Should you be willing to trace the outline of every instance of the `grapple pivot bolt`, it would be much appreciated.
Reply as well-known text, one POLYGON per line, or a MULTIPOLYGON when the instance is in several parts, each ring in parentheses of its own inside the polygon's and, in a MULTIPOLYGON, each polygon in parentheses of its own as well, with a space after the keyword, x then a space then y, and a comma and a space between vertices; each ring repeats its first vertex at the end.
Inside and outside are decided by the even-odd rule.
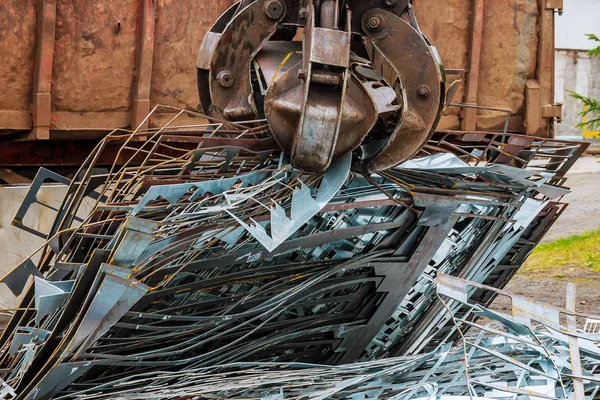
POLYGON ((381 30, 383 23, 383 18, 379 15, 375 15, 371 17, 370 17, 367 22, 367 28, 372 31, 377 31, 381 30))
POLYGON ((233 86, 235 79, 232 73, 228 70, 223 70, 218 73, 217 78, 218 83, 221 87, 225 88, 229 88, 233 86))
POLYGON ((283 4, 278 0, 271 0, 266 3, 265 8, 266 15, 272 20, 276 20, 280 19, 283 15, 285 9, 283 4))
POLYGON ((418 97, 424 100, 428 99, 430 97, 431 93, 431 89, 426 85, 422 85, 418 87, 417 92, 418 97))

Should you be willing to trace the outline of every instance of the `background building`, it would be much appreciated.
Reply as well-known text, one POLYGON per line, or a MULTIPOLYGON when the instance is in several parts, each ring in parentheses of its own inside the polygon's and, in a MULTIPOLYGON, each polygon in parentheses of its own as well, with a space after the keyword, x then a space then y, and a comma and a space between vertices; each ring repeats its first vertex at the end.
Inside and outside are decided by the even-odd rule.
POLYGON ((600 132, 589 132, 576 126, 582 121, 579 114, 583 108, 581 102, 570 97, 569 91, 574 91, 580 94, 600 99, 600 58, 590 58, 586 53, 588 49, 598 46, 584 35, 592 32, 600 36, 600 0, 564 0, 564 14, 556 17, 556 103, 563 103, 563 123, 556 125, 556 137, 599 138, 600 132))

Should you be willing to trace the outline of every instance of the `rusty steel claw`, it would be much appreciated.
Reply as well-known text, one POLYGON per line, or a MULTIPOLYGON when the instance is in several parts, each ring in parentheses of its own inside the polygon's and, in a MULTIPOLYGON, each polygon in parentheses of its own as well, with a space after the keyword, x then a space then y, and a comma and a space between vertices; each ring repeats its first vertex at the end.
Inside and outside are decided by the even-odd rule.
POLYGON ((263 45, 277 30, 278 23, 285 15, 286 10, 284 1, 278 0, 256 0, 242 9, 245 4, 240 4, 235 15, 217 37, 213 37, 210 45, 206 44, 207 38, 203 44, 204 52, 209 53, 209 87, 213 114, 231 121, 251 120, 257 118, 257 111, 253 98, 253 90, 248 78, 252 61, 263 45))
MULTIPOLYGON (((349 72, 351 32, 325 28, 315 26, 314 8, 310 6, 303 44, 303 60, 285 74, 274 80, 265 97, 265 112, 275 138, 284 150, 290 154, 292 163, 295 167, 309 171, 320 172, 326 170, 333 160, 358 148, 377 120, 377 110, 363 85, 349 72), (335 44, 337 48, 331 48, 335 44)), ((323 14, 320 19, 325 25, 334 28, 337 23, 331 12, 331 2, 337 7, 336 0, 322 3, 321 8, 328 10, 328 20, 323 14)))
POLYGON ((418 29, 409 0, 388 1, 330 0, 257 0, 241 2, 226 12, 203 41, 198 60, 200 96, 204 109, 214 116, 233 121, 250 120, 266 116, 272 135, 297 169, 322 173, 334 160, 351 152, 356 152, 355 163, 358 169, 375 172, 393 167, 413 156, 424 146, 436 127, 444 102, 444 73, 435 50, 418 29), (290 41, 298 27, 304 28, 302 43, 290 41))
POLYGON ((436 51, 416 29, 403 19, 385 10, 377 9, 368 11, 363 18, 363 26, 368 37, 367 48, 376 70, 382 74, 389 82, 397 82, 405 96, 405 104, 400 123, 383 150, 368 163, 368 171, 375 172, 391 168, 411 158, 424 146, 434 132, 443 108, 445 92, 444 88, 445 78, 442 66, 436 51), (398 51, 398 43, 402 43, 402 50, 398 51))

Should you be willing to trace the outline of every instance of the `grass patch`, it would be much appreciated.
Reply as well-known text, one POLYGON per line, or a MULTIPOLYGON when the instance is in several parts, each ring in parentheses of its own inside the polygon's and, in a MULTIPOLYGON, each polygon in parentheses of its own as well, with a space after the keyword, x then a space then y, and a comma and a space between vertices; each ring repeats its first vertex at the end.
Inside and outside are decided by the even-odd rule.
POLYGON ((582 273, 600 273, 600 230, 591 232, 562 239, 549 243, 540 245, 533 251, 530 257, 522 268, 521 272, 526 275, 543 275, 547 277, 552 276, 556 278, 564 278, 568 275, 578 275, 582 273))

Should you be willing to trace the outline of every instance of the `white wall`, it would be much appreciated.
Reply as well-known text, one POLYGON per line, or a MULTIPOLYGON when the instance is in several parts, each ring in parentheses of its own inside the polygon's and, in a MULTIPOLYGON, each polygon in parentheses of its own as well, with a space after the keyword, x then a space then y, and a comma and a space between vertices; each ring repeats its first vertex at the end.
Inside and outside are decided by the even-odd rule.
POLYGON ((600 37, 600 0, 564 0, 564 12, 562 16, 556 16, 556 49, 567 49, 588 50, 594 47, 594 42, 588 40, 585 34, 592 33, 596 34, 600 37))
POLYGON ((556 125, 555 136, 560 137, 582 138, 582 129, 575 126, 582 121, 580 113, 584 107, 581 102, 571 97, 569 91, 574 91, 580 94, 600 99, 600 59, 590 59, 584 51, 598 46, 598 43, 588 39, 584 34, 593 33, 600 36, 600 0, 564 0, 564 12, 562 16, 556 15, 556 103, 563 103, 563 123, 556 125))
POLYGON ((556 50, 556 85, 555 90, 557 103, 563 103, 563 123, 555 125, 555 133, 556 137, 563 138, 567 137, 582 138, 582 129, 575 126, 583 120, 579 114, 583 109, 583 105, 579 100, 575 99, 570 96, 570 91, 594 98, 600 98, 600 59, 596 58, 590 58, 585 51, 578 51, 556 50))

